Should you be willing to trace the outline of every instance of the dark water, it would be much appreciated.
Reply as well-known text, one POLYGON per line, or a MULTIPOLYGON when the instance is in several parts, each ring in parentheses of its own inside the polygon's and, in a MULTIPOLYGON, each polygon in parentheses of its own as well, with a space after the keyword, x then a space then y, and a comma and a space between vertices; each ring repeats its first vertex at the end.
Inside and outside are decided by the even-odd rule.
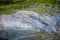
MULTIPOLYGON (((0 39, 3 40, 54 40, 55 39, 54 34, 50 34, 38 32, 25 31, 10 31, 12 30, 8 31, 3 30, 1 30, 5 32, 0 32, 0 39)), ((56 39, 58 39, 57 37, 56 39)))

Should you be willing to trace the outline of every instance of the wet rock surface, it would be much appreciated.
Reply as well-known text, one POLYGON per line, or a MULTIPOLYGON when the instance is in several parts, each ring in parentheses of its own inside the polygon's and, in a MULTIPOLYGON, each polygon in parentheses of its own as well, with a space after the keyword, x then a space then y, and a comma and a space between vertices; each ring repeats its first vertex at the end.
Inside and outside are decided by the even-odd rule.
MULTIPOLYGON (((37 13, 29 11, 22 11, 9 15, 0 15, 0 38, 8 38, 10 40, 25 40, 23 38, 33 38, 34 37, 35 39, 36 35, 37 37, 39 32, 51 33, 60 31, 60 14, 58 15, 46 15, 48 14, 38 15, 37 13), (28 35, 27 36, 27 34, 28 34, 28 35)), ((27 39, 27 40, 28 40, 29 39, 27 39)), ((34 39, 32 39, 32 40, 33 40, 34 39)))

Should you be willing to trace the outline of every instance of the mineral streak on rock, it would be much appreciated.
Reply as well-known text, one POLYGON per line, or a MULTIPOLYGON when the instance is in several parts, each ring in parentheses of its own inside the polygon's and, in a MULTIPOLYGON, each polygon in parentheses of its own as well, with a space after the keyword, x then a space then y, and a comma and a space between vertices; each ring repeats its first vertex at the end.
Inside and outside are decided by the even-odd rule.
POLYGON ((19 11, 21 12, 17 12, 13 14, 9 15, 0 15, 0 38, 3 39, 14 40, 18 40, 22 39, 26 40, 23 38, 30 38, 37 37, 40 32, 45 32, 50 33, 55 32, 56 33, 58 31, 60 32, 59 28, 60 30, 60 14, 58 15, 52 15, 54 16, 45 14, 41 15, 38 15, 37 13, 29 11, 19 11), (57 30, 57 29, 58 29, 59 30, 57 30), (37 34, 36 35, 36 33, 37 33, 37 34), (27 34, 28 34, 28 35, 27 36, 27 34))
POLYGON ((45 15, 41 16, 34 12, 28 11, 21 11, 19 12, 14 13, 16 14, 6 15, 0 15, 0 27, 2 26, 4 28, 1 28, 0 29, 5 30, 11 30, 9 29, 16 30, 33 30, 38 31, 45 30, 47 32, 53 32, 51 31, 56 32, 55 26, 56 24, 56 20, 53 18, 56 18, 52 16, 52 17, 49 15, 45 15))

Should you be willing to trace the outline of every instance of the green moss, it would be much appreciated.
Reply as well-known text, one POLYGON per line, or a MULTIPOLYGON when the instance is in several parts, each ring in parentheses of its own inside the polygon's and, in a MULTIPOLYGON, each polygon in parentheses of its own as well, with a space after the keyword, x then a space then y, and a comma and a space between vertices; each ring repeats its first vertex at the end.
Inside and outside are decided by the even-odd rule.
POLYGON ((8 4, 7 2, 7 5, 4 5, 0 6, 0 14, 10 14, 16 12, 17 9, 17 11, 21 10, 19 11, 24 10, 25 10, 37 12, 37 13, 42 14, 46 12, 49 13, 53 12, 54 10, 55 9, 51 9, 45 8, 41 6, 42 7, 32 8, 28 8, 28 7, 23 9, 23 7, 34 4, 36 5, 41 4, 49 5, 50 6, 55 5, 55 2, 57 1, 53 0, 28 0, 30 1, 24 0, 26 1, 23 0, 21 3, 20 1, 15 3, 9 4, 11 3, 8 4), (21 7, 22 5, 22 9, 21 7), (44 11, 45 11, 45 12, 44 12, 44 11))
POLYGON ((1 6, 0 9, 0 14, 9 14, 19 11, 23 10, 32 11, 36 12, 40 14, 46 13, 50 13, 54 11, 54 9, 52 8, 45 8, 42 6, 34 8, 35 7, 31 8, 27 8, 29 7, 24 8, 20 8, 17 6, 1 6))

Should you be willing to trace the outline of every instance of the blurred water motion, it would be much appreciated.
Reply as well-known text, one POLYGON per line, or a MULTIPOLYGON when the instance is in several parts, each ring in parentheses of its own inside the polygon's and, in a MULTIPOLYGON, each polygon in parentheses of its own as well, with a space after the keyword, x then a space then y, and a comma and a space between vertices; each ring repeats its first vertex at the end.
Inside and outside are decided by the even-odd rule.
MULTIPOLYGON (((32 38, 37 36, 39 35, 39 33, 43 32, 47 33, 51 33, 58 32, 57 28, 56 27, 57 25, 59 29, 60 28, 60 20, 59 22, 60 18, 60 14, 58 15, 47 15, 49 14, 38 15, 37 13, 29 11, 19 11, 21 12, 17 12, 13 14, 9 15, 0 15, 0 38, 9 38, 9 40, 22 40, 22 38, 32 38), (1 30, 2 30, 2 31, 1 32, 1 30), (4 31, 3 32, 3 30, 4 30, 4 31), (27 36, 27 34, 28 34, 28 35, 27 36)), ((30 39, 32 40, 34 39, 30 39)), ((28 40, 29 39, 27 39, 27 40, 28 40)), ((60 30, 59 30, 59 31, 60 31, 60 30)))

